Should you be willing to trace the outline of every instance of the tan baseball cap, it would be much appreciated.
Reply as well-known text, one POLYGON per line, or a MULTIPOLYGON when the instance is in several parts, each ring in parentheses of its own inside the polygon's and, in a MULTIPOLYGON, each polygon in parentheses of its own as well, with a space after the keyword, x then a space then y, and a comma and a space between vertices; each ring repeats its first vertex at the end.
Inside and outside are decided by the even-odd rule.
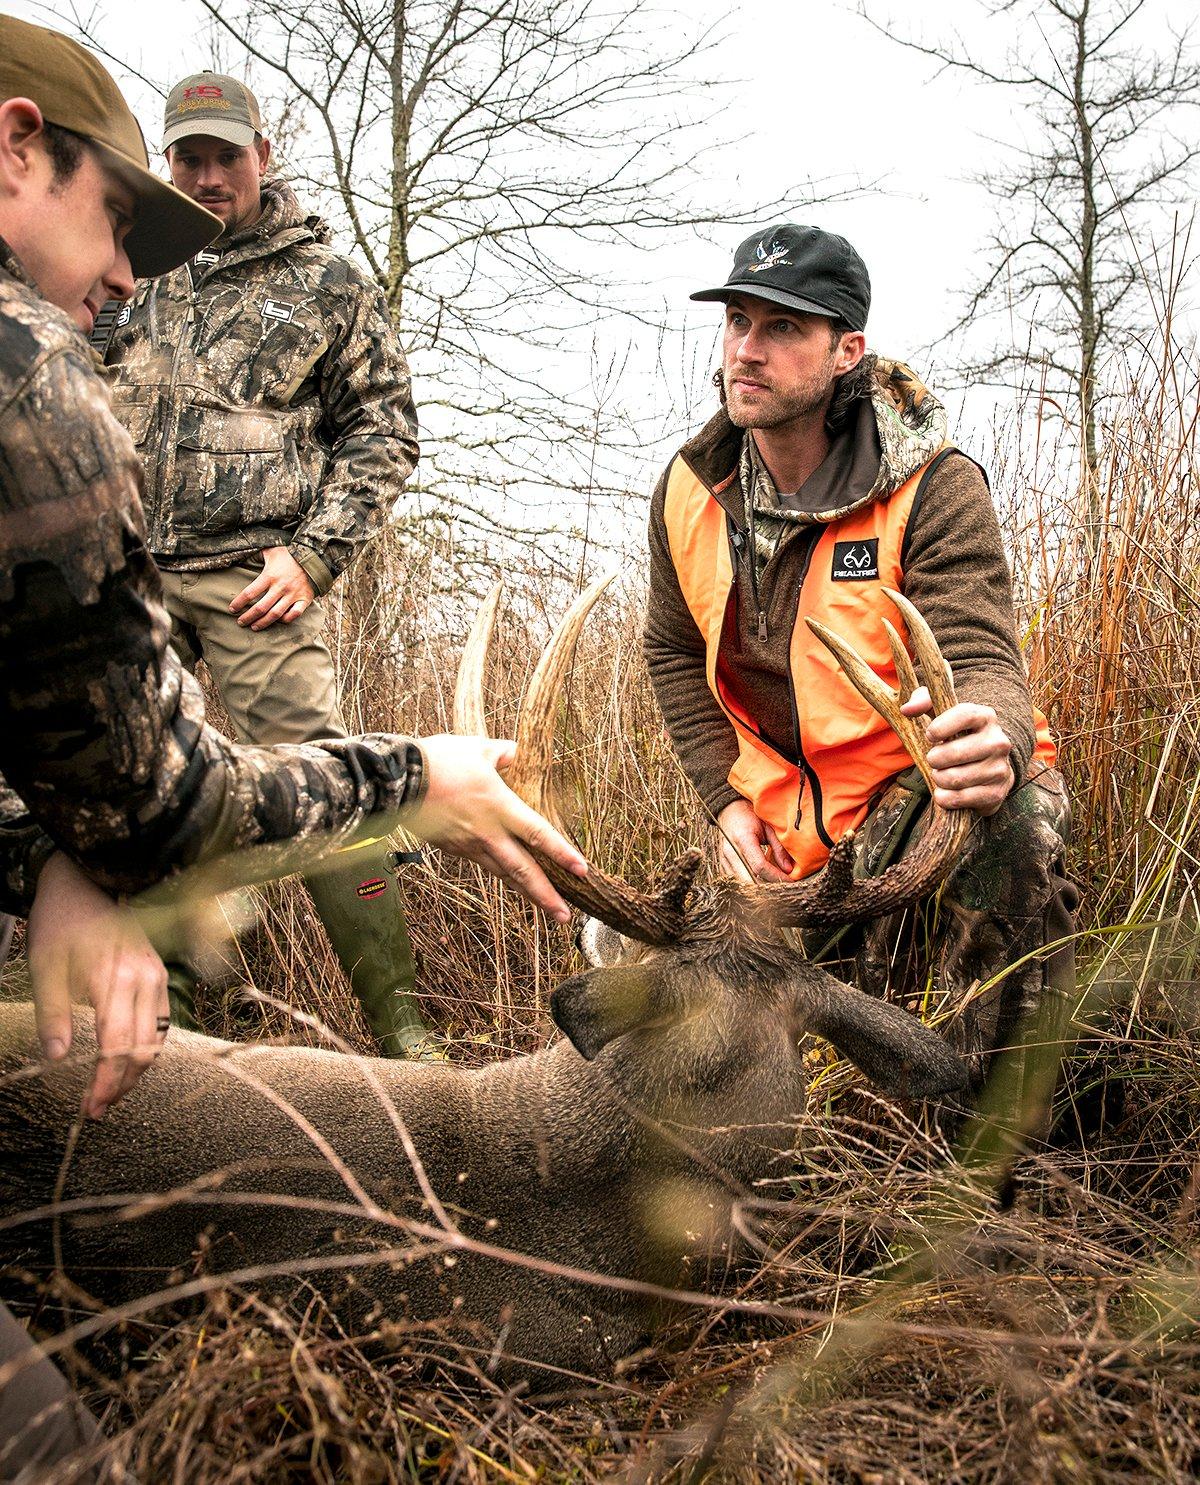
POLYGON ((134 272, 139 277, 153 277, 179 266, 222 233, 223 222, 151 172, 141 129, 112 77, 93 55, 65 35, 0 14, 0 102, 14 97, 27 98, 36 104, 47 121, 87 138, 103 164, 133 192, 136 204, 135 221, 124 243, 134 272))
POLYGON ((164 152, 184 137, 199 135, 213 137, 241 146, 248 146, 263 133, 259 104, 250 89, 234 78, 212 72, 204 72, 186 78, 172 88, 166 102, 162 148, 164 152))

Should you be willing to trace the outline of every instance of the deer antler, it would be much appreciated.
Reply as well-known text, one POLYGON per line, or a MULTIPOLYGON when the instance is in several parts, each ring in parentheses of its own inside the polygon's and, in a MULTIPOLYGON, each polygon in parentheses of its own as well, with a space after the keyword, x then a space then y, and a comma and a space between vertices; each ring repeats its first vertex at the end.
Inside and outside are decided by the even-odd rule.
MULTIPOLYGON (((823 870, 798 882, 767 884, 754 890, 766 897, 780 926, 833 927, 877 917, 923 897, 949 875, 956 863, 974 819, 970 810, 945 810, 933 803, 926 831, 915 848, 877 877, 853 880, 854 832, 848 832, 833 849, 823 870)), ((851 647, 820 623, 809 618, 809 627, 835 656, 850 682, 900 737, 933 794, 934 786, 923 722, 904 716, 900 709, 919 683, 907 650, 894 627, 883 619, 901 688, 898 694, 885 685, 851 647)), ((957 703, 952 678, 934 635, 917 609, 901 593, 884 589, 906 622, 915 655, 937 716, 957 703)))
MULTIPOLYGON (((835 927, 875 917, 919 899, 943 880, 954 866, 971 825, 970 811, 945 811, 934 804, 927 830, 916 847, 877 878, 854 880, 854 832, 849 832, 835 845, 823 870, 798 882, 776 883, 739 888, 733 895, 780 926, 835 927)), ((558 703, 579 636, 592 608, 613 579, 609 576, 594 583, 572 603, 540 658, 517 717, 517 754, 507 776, 513 790, 561 830, 562 826, 550 781, 558 703)), ((629 937, 660 947, 678 942, 687 930, 687 901, 701 856, 689 850, 665 871, 655 892, 646 894, 593 866, 579 879, 536 852, 539 863, 561 894, 575 906, 629 937)), ((917 674, 897 631, 884 619, 902 692, 890 690, 851 647, 813 619, 809 627, 835 655, 851 682, 900 737, 933 791, 923 724, 902 714, 900 706, 917 687, 917 674)), ((475 618, 460 665, 453 710, 455 732, 487 737, 483 703, 483 668, 494 629, 502 585, 494 586, 475 618)), ((885 589, 904 618, 937 715, 956 704, 951 676, 933 635, 917 610, 900 594, 885 589)))
MULTIPOLYGON (((554 632, 537 665, 517 717, 516 756, 507 773, 508 784, 525 802, 563 830, 550 776, 559 700, 580 634, 590 612, 615 575, 598 580, 576 598, 554 632)), ((686 922, 685 903, 700 860, 699 851, 688 851, 665 871, 657 893, 645 894, 592 865, 583 879, 564 871, 551 859, 534 851, 536 859, 561 895, 577 907, 625 935, 658 947, 678 941, 686 922)), ((488 736, 483 707, 483 676, 486 654, 491 642, 502 584, 496 583, 475 617, 460 664, 453 707, 454 731, 477 736, 488 736)))

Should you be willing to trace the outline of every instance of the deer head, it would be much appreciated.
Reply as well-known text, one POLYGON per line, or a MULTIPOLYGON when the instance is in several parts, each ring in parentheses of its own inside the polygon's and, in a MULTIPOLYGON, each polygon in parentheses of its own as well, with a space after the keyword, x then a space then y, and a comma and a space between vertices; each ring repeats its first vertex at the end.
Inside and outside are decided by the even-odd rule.
MULTIPOLYGON (((673 1033, 703 1012, 718 1044, 734 1034, 749 1005, 774 1004, 793 1047, 800 1032, 810 1030, 829 1039, 881 1086, 913 1096, 932 1097, 964 1086, 966 1069, 940 1038, 902 1010, 852 989, 803 959, 781 932, 787 928, 830 929, 880 916, 925 896, 952 871, 970 827, 970 815, 933 806, 929 825, 918 846, 878 877, 855 881, 853 831, 836 844, 824 869, 798 882, 746 884, 727 879, 697 883, 700 852, 691 849, 666 868, 651 891, 638 889, 592 865, 584 879, 568 874, 542 855, 538 862, 569 903, 647 950, 638 963, 590 971, 561 984, 552 1001, 553 1015, 583 1056, 593 1058, 624 1036, 673 1033)), ((586 619, 612 577, 597 581, 576 599, 552 636, 536 667, 517 717, 515 759, 506 776, 515 793, 564 831, 551 780, 558 702, 586 619)), ((884 620, 901 684, 901 694, 890 691, 847 644, 811 619, 812 632, 832 651, 856 689, 891 725, 932 787, 923 722, 905 717, 899 708, 919 683, 913 663, 895 628, 884 620)), ((497 583, 478 612, 464 651, 454 698, 454 729, 460 733, 487 736, 481 683, 502 590, 497 583)), ((905 620, 936 715, 956 704, 950 673, 930 631, 913 604, 887 590, 905 620)))

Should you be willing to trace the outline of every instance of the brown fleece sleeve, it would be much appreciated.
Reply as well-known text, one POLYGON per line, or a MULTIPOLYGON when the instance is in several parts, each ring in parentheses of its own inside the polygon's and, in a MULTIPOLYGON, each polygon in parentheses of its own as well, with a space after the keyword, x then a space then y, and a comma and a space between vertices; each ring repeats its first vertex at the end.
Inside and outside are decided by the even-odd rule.
POLYGON ((649 596, 643 647, 654 691, 675 751, 687 775, 713 818, 727 805, 742 796, 728 783, 728 774, 739 754, 736 734, 710 691, 707 681, 705 643, 684 600, 671 556, 664 514, 668 469, 661 478, 652 496, 648 537, 650 556, 649 596))
POLYGON ((905 539, 904 590, 929 623, 951 667, 959 700, 991 706, 1013 745, 1011 759, 1017 782, 1023 780, 1032 756, 1034 741, 1032 706, 1023 660, 1016 637, 1010 573, 991 496, 981 470, 965 456, 949 455, 934 472, 911 519, 905 539))

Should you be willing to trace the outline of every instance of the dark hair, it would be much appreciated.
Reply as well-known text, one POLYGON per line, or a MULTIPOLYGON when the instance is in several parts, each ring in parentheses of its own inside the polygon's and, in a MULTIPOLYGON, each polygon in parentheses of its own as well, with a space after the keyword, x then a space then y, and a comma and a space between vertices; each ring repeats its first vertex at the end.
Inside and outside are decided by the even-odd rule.
POLYGON ((853 369, 836 379, 836 386, 826 419, 826 428, 832 435, 840 432, 853 416, 857 404, 870 397, 875 378, 877 359, 875 353, 867 352, 853 369))
POLYGON ((43 136, 52 166, 54 187, 60 187, 68 183, 80 166, 86 147, 86 141, 81 135, 56 124, 45 122, 43 126, 43 136))

